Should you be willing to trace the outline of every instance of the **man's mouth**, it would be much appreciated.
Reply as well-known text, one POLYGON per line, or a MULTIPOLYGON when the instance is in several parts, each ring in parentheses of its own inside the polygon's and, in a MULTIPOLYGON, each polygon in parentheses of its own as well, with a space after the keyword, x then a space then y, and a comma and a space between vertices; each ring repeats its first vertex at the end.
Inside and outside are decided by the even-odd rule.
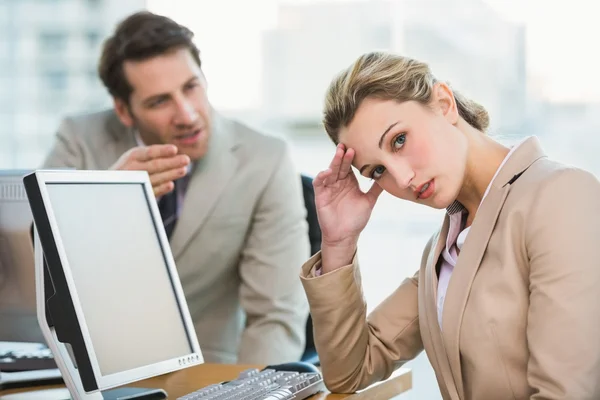
POLYGON ((191 132, 185 134, 179 135, 175 137, 176 142, 177 142, 183 145, 191 145, 196 143, 204 131, 203 129, 198 129, 191 132))

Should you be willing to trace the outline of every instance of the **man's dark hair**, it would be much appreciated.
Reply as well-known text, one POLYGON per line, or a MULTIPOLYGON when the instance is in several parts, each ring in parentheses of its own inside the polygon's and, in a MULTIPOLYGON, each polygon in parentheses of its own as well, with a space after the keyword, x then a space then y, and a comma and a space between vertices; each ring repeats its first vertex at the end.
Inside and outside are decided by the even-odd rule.
POLYGON ((131 15, 118 24, 113 35, 104 42, 98 69, 99 75, 104 85, 112 96, 120 99, 128 103, 133 89, 127 80, 123 66, 126 61, 142 61, 168 52, 180 48, 187 48, 190 52, 200 67, 201 65, 199 50, 193 42, 193 32, 169 18, 146 11, 142 11, 131 15))

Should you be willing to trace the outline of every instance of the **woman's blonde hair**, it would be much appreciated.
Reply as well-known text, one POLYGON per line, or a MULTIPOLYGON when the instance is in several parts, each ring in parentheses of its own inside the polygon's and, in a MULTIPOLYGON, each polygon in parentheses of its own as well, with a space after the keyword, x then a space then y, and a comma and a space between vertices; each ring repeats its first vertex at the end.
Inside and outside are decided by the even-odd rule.
MULTIPOLYGON (((350 123, 362 101, 367 98, 374 98, 384 100, 395 100, 399 102, 410 101, 415 101, 427 106, 431 99, 433 86, 437 81, 427 64, 413 59, 393 54, 381 52, 370 52, 361 56, 348 68, 335 77, 328 88, 325 99, 323 123, 326 131, 335 144, 339 143, 339 130, 350 123)), ((489 127, 489 116, 485 108, 453 90, 459 114, 471 126, 483 132, 489 127)))

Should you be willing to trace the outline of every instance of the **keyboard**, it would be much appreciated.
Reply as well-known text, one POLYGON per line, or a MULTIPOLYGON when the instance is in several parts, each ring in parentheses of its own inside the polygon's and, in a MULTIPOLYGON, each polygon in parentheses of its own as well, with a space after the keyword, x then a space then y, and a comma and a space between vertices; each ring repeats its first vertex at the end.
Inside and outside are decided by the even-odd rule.
POLYGON ((261 371, 257 369, 250 369, 240 373, 236 380, 208 386, 179 398, 178 400, 293 400, 303 400, 325 389, 322 374, 314 372, 305 372, 301 373, 268 369, 261 371))
POLYGON ((5 342, 0 342, 0 371, 6 372, 56 369, 57 367, 50 349, 43 344, 35 343, 5 342))
POLYGON ((63 378, 58 368, 53 369, 45 369, 14 372, 4 372, 0 371, 0 391, 5 389, 22 388, 44 385, 63 384, 63 378))

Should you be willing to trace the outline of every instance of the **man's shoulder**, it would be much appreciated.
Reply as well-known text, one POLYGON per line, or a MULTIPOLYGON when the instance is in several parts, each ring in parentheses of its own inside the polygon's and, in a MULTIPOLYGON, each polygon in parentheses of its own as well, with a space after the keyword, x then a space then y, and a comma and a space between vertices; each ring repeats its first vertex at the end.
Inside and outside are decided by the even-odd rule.
POLYGON ((82 139, 89 139, 98 140, 109 136, 110 131, 116 129, 124 128, 120 123, 116 114, 113 109, 106 109, 100 111, 76 114, 65 117, 62 121, 59 129, 66 133, 80 137, 82 139))
POLYGON ((251 157, 264 163, 268 160, 272 160, 276 162, 286 155, 289 151, 289 144, 283 137, 279 137, 262 131, 258 128, 252 127, 249 125, 234 119, 221 117, 223 124, 227 127, 235 142, 238 152, 242 154, 246 154, 251 157))
POLYGON ((74 123, 82 123, 97 122, 95 123, 105 122, 112 118, 116 118, 116 114, 113 108, 107 108, 101 110, 85 112, 77 113, 66 116, 65 119, 73 122, 74 123))

